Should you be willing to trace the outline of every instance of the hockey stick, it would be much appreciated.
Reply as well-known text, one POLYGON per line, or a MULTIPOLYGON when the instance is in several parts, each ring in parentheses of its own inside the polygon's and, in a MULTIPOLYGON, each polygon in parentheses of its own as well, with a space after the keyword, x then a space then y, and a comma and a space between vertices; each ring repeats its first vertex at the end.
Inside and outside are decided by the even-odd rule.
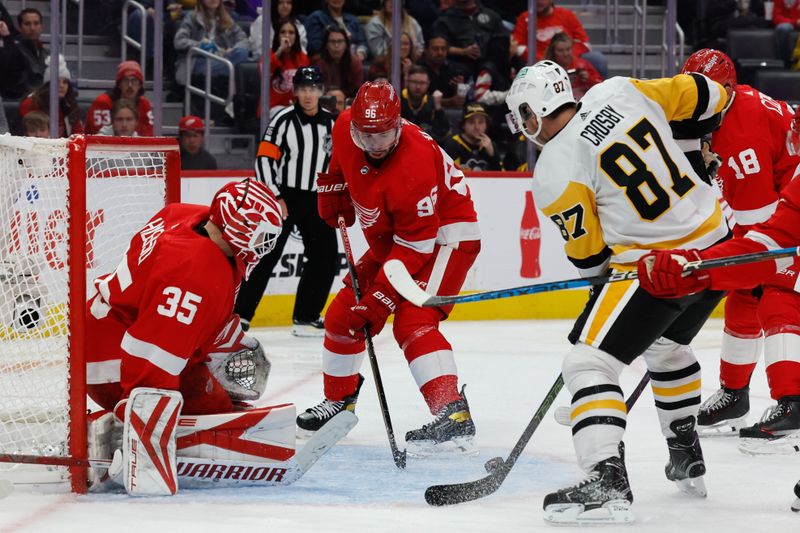
MULTIPOLYGON (((363 330, 365 337, 366 346, 378 396, 381 412, 384 422, 394 462, 399 469, 405 469, 407 456, 406 450, 400 451, 396 443, 384 389, 372 339, 367 327, 363 330)), ((338 218, 338 223, 347 261, 348 267, 356 302, 361 299, 361 292, 353 255, 344 218, 341 214, 338 218)))
POLYGON ((564 384, 562 375, 560 373, 524 431, 505 461, 492 460, 486 467, 492 471, 488 475, 480 479, 465 483, 429 486, 425 493, 425 501, 432 506, 443 506, 472 501, 494 493, 504 481, 540 423, 553 403, 564 384))
MULTIPOLYGON (((319 429, 293 457, 283 462, 256 462, 252 461, 188 457, 180 456, 176 457, 179 483, 181 487, 217 487, 243 484, 263 486, 276 485, 289 485, 300 479, 325 453, 350 432, 359 420, 351 411, 343 411, 335 416, 319 429)), ((44 464, 62 466, 81 466, 101 470, 108 469, 113 461, 106 459, 78 459, 67 457, 44 457, 39 456, 2 454, 0 460, 7 462, 31 464, 44 464)), ((0 497, 3 491, 2 480, 0 480, 0 497)))
MULTIPOLYGON (((626 412, 630 412, 630 411, 646 387, 650 380, 649 372, 646 371, 634 390, 626 401, 626 412)), ((571 416, 571 412, 572 410, 570 406, 559 406, 554 412, 554 419, 560 424, 568 427, 572 425, 571 416)))
MULTIPOLYGON (((505 289, 484 291, 470 294, 450 296, 438 296, 429 294, 419 287, 399 260, 391 260, 386 262, 383 268, 391 284, 403 298, 420 307, 442 306, 461 303, 498 299, 553 291, 599 285, 614 282, 638 279, 637 271, 618 272, 608 276, 598 276, 542 283, 505 289)), ((684 267, 685 272, 731 266, 800 255, 800 248, 786 248, 687 263, 684 267)))

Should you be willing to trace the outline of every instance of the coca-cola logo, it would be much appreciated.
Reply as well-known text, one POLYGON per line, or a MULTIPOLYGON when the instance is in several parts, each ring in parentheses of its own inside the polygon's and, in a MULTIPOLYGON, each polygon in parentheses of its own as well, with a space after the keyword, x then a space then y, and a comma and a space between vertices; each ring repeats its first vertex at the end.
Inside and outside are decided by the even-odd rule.
POLYGON ((534 228, 521 229, 520 234, 520 238, 523 240, 541 240, 541 232, 539 227, 532 227, 534 228))

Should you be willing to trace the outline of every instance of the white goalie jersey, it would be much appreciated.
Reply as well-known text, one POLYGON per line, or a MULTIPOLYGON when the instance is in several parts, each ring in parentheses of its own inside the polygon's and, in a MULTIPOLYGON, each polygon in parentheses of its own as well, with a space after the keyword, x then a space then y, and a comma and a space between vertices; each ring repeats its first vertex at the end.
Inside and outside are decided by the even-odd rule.
POLYGON ((576 116, 545 146, 535 167, 533 191, 537 206, 557 225, 564 239, 567 256, 585 277, 601 274, 609 265, 618 269, 635 268, 636 259, 653 249, 678 248, 705 248, 724 238, 729 231, 714 188, 699 177, 674 138, 670 123, 709 121, 721 112, 728 100, 723 87, 702 76, 679 75, 672 78, 647 81, 616 77, 594 87, 582 98, 576 116))

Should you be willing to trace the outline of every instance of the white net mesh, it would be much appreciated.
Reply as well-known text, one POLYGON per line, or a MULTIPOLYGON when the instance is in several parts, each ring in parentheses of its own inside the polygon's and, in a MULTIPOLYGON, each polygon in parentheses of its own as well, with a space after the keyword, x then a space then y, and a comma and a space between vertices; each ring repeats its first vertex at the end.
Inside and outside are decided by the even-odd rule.
POLYGON ((92 279, 115 268, 134 233, 165 204, 166 186, 165 153, 157 151, 135 151, 137 146, 88 148, 86 154, 86 215, 84 220, 70 220, 68 200, 69 181, 67 140, 37 140, 31 143, 17 138, 0 137, 0 453, 45 456, 69 456, 69 394, 70 326, 68 308, 70 279, 84 274, 89 297, 93 291, 92 279), (86 265, 70 265, 68 227, 75 223, 85 227, 86 265))

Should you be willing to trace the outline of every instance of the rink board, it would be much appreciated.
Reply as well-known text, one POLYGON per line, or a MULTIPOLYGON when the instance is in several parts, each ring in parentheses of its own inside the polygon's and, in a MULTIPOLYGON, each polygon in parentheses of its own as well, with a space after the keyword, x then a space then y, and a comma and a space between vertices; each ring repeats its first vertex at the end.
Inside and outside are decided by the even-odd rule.
MULTIPOLYGON (((467 179, 475 205, 482 234, 482 251, 465 281, 464 292, 491 290, 578 277, 577 271, 565 257, 562 236, 542 212, 538 212, 541 235, 541 244, 538 258, 541 274, 538 278, 523 278, 520 274, 522 255, 520 243, 520 229, 525 203, 525 193, 530 189, 531 177, 523 173, 481 173, 467 173, 467 179)), ((587 289, 579 289, 461 305, 456 307, 451 316, 453 320, 573 318, 580 313, 588 297, 587 289)), ((254 326, 278 326, 290 324, 295 292, 301 271, 303 246, 298 233, 294 232, 289 239, 252 322, 254 326)), ((182 175, 181 196, 183 202, 208 204, 216 191, 228 181, 253 176, 253 171, 184 171, 182 175)), ((356 225, 349 229, 354 255, 359 256, 367 249, 360 228, 356 225)), ((342 286, 341 281, 347 272, 343 249, 340 242, 339 272, 332 288, 332 296, 342 286)))

